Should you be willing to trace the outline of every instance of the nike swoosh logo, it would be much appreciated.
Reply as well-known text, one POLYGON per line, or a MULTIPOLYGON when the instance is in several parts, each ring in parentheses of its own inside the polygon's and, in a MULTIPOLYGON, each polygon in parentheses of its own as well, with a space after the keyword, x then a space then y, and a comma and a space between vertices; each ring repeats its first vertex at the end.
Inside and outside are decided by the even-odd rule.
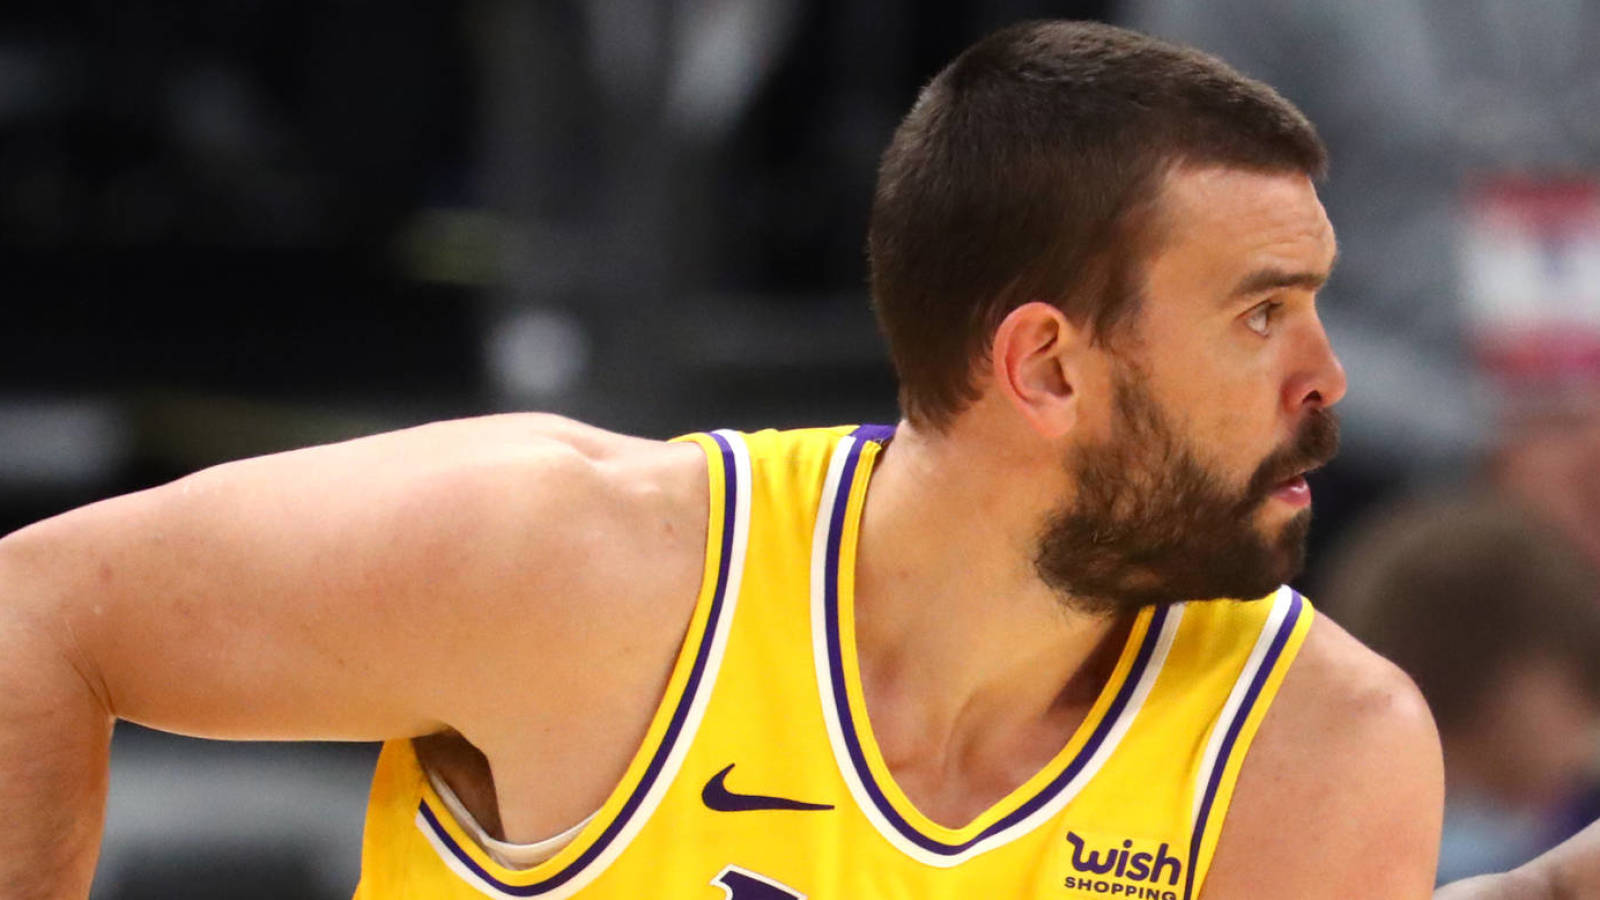
POLYGON ((812 803, 780 797, 753 794, 733 793, 725 787, 725 779, 735 764, 730 764, 706 782, 702 792, 702 800, 705 806, 714 811, 732 812, 755 810, 786 810, 817 811, 834 809, 833 805, 812 803))

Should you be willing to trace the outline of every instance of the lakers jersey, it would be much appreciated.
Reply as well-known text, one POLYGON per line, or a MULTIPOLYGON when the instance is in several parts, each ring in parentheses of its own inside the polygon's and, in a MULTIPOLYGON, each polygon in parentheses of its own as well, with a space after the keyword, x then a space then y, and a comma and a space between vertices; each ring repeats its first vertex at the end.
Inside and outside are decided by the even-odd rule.
POLYGON ((526 870, 502 865, 478 844, 432 786, 407 741, 389 742, 379 759, 366 826, 359 900, 519 898, 682 898, 686 900, 851 900, 1114 897, 1177 900, 1196 897, 1203 885, 1244 755, 1310 625, 1312 608, 1288 587, 1256 602, 1208 601, 1145 609, 1138 615, 1107 683, 1079 728, 1047 766, 963 827, 945 827, 919 812, 897 786, 875 742, 864 704, 854 635, 853 576, 859 522, 871 470, 892 429, 866 427, 693 435, 709 458, 711 505, 703 587, 664 697, 624 777, 591 820, 557 854, 526 870))

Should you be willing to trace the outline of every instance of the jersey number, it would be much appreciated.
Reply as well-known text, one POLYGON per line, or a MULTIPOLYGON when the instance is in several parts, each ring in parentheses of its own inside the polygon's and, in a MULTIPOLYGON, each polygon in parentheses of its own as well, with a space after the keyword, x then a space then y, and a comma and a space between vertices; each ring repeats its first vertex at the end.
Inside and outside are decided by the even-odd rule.
POLYGON ((805 895, 774 880, 731 864, 723 869, 710 883, 721 888, 725 891, 725 900, 805 900, 805 895))

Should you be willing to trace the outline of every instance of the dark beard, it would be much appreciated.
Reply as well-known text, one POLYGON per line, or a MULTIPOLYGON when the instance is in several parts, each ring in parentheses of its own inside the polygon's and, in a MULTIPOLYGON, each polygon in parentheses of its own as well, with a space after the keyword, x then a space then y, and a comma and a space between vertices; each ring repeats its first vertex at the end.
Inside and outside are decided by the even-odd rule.
POLYGON ((1109 443, 1079 448, 1069 462, 1079 488, 1075 503, 1050 515, 1040 538, 1034 562, 1040 578, 1078 609, 1093 613, 1113 613, 1187 600, 1221 598, 1253 599, 1264 596, 1299 573, 1303 565, 1311 510, 1298 512, 1274 537, 1262 536, 1252 519, 1277 485, 1300 471, 1326 463, 1338 449, 1337 417, 1325 409, 1314 408, 1294 438, 1262 462, 1243 491, 1232 490, 1202 464, 1165 416, 1138 373, 1114 378, 1117 421, 1109 443))

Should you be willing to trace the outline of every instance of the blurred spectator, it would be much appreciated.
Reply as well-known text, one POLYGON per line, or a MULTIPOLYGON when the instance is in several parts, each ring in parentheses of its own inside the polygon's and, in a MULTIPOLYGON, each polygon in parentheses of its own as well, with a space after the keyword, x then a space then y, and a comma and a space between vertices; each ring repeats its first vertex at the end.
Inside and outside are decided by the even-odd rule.
POLYGON ((1517 427, 1515 439, 1507 439, 1494 460, 1493 475, 1499 487, 1534 509, 1559 528, 1586 554, 1592 565, 1600 569, 1600 419, 1590 418, 1584 420, 1562 419, 1549 423, 1525 422, 1517 427))
POLYGON ((1322 602, 1328 613, 1364 642, 1405 669, 1420 687, 1436 715, 1444 751, 1447 793, 1439 882, 1518 865, 1565 837, 1566 813, 1593 780, 1600 747, 1600 583, 1593 568, 1551 527, 1504 500, 1482 495, 1411 503, 1385 512, 1351 537, 1337 554, 1322 602))

